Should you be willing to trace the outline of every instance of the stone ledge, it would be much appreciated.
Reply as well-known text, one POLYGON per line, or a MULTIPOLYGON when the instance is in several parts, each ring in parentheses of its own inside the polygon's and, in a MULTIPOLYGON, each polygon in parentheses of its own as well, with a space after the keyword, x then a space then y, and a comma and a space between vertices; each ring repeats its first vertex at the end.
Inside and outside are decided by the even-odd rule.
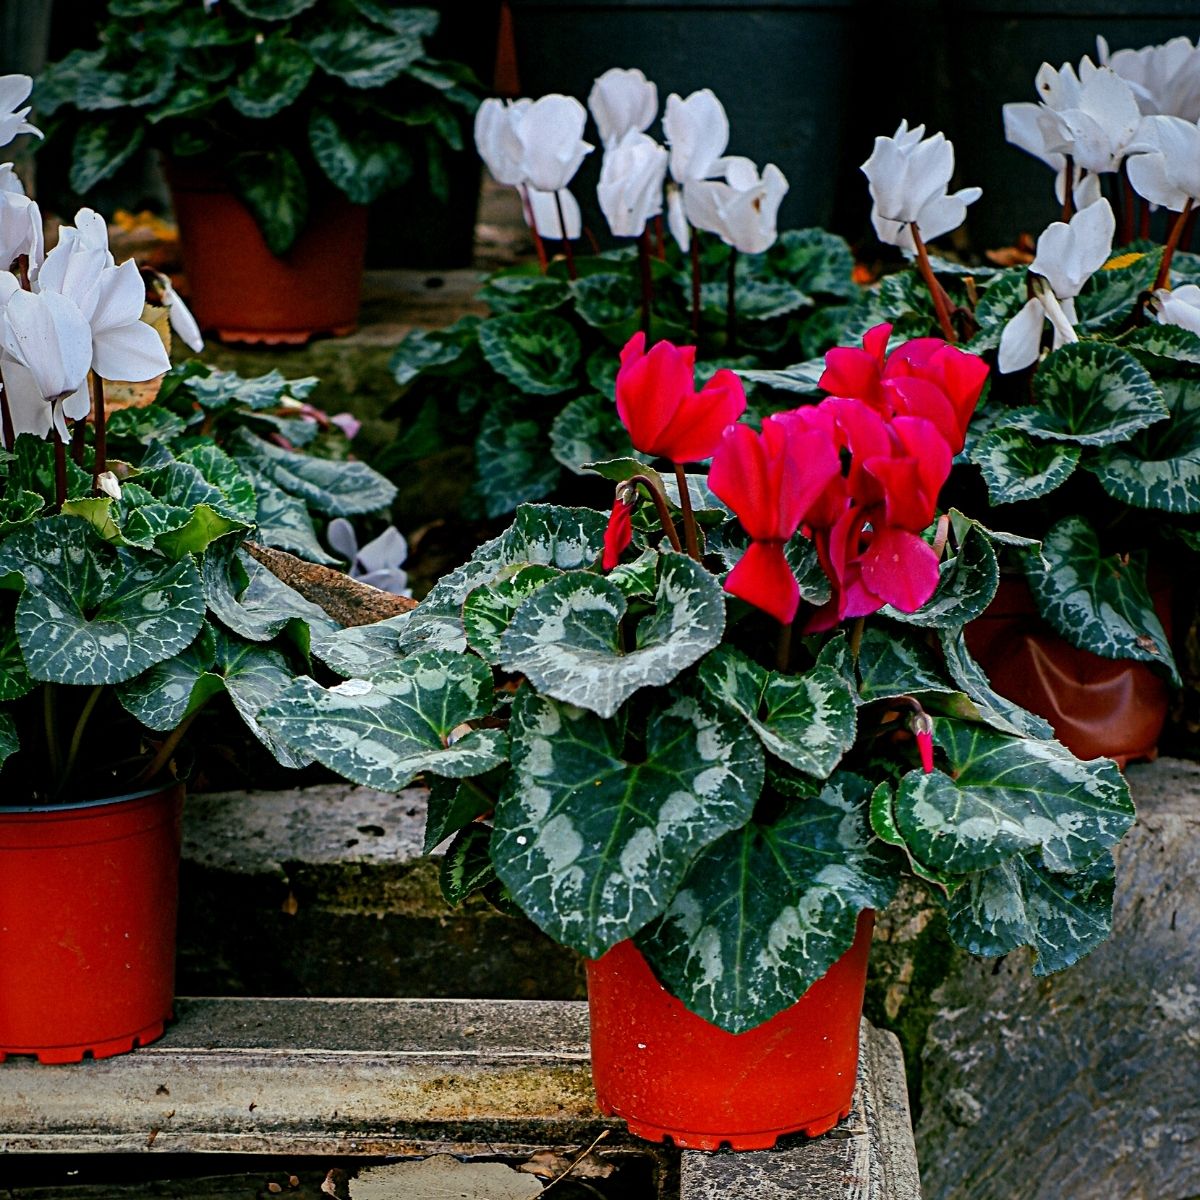
MULTIPOLYGON (((588 1061, 586 1004, 570 1002, 198 998, 178 1001, 178 1019, 159 1042, 128 1055, 65 1067, 49 1067, 14 1057, 0 1065, 0 1153, 224 1152, 319 1155, 427 1155, 444 1150, 462 1156, 529 1153, 549 1146, 583 1145, 608 1126, 627 1150, 645 1145, 622 1139, 620 1123, 603 1117, 595 1110, 588 1061)), ((801 1196, 808 1200, 920 1200, 899 1048, 895 1038, 864 1023, 858 1081, 851 1115, 822 1139, 792 1139, 775 1151, 746 1154, 683 1152, 681 1200, 705 1200, 716 1195, 801 1196)))

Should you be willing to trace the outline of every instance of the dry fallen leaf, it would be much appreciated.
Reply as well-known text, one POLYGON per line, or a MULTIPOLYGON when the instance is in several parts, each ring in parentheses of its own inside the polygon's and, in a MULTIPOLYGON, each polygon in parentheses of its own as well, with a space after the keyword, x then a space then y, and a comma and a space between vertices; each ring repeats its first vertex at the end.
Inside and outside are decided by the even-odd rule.
MULTIPOLYGON (((576 1161, 572 1155, 563 1155, 551 1150, 546 1150, 534 1154, 517 1170, 550 1179, 563 1175, 576 1161)), ((572 1178, 606 1178, 614 1172, 615 1167, 597 1155, 589 1153, 582 1156, 571 1171, 572 1178)))

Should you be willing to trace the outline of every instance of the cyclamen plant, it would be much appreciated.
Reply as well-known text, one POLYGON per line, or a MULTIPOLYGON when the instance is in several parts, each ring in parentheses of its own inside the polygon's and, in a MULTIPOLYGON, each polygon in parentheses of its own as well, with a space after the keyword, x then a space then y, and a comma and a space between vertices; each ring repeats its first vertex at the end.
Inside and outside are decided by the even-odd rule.
POLYGON ((927 881, 945 901, 952 937, 974 952, 993 956, 1031 945, 1039 975, 1068 966, 1106 937, 1114 881, 1110 851, 1134 819, 1127 788, 1111 761, 1080 762, 1055 741, 1046 723, 996 694, 964 646, 963 626, 986 608, 997 586, 996 547, 1022 543, 937 502, 988 372, 979 358, 929 337, 886 351, 889 328, 873 329, 865 347, 831 351, 822 379, 828 398, 752 425, 739 421, 746 400, 736 376, 724 372, 696 390, 692 349, 634 337, 622 352, 614 394, 632 446, 674 465, 667 477, 634 457, 594 464, 595 472, 618 483, 613 511, 524 504, 510 527, 441 581, 411 614, 315 640, 314 651, 347 679, 331 688, 301 678, 259 713, 274 734, 357 783, 394 791, 421 777, 430 785, 427 849, 450 837, 441 879, 452 902, 478 890, 503 907, 517 906, 553 937, 593 958, 632 937, 666 987, 696 1013, 732 1032, 752 1028, 794 1002, 851 944, 860 910, 885 906, 905 874, 927 881), (712 457, 710 471, 684 469, 712 457))

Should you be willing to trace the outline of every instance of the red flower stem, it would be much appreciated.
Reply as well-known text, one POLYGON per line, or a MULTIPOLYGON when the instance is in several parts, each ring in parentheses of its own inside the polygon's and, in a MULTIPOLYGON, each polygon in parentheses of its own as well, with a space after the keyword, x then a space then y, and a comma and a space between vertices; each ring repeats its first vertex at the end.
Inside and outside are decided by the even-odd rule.
POLYGON ((600 246, 590 226, 583 226, 583 232, 591 250, 594 255, 598 255, 601 253, 600 246))
POLYGON ((648 229, 644 229, 639 239, 639 258, 641 285, 642 329, 648 342, 650 341, 653 299, 653 287, 650 258, 651 254, 650 235, 648 229))
POLYGON ((655 216, 655 230, 656 256, 660 262, 666 262, 666 250, 663 221, 662 215, 655 216))
POLYGON ((562 243, 566 258, 569 279, 574 282, 578 277, 575 265, 571 239, 567 235, 567 229, 563 209, 559 192, 555 190, 554 195, 559 224, 562 243))
POLYGON ((1066 155, 1065 160, 1064 195, 1061 218, 1062 223, 1068 223, 1075 211, 1073 191, 1075 180, 1075 168, 1072 156, 1066 155))
POLYGON ((690 242, 691 270, 691 322, 693 341, 698 343, 700 334, 701 297, 701 273, 700 250, 698 240, 698 231, 692 228, 690 242))
POLYGON ((912 222, 909 226, 916 251, 918 268, 931 295, 939 323, 946 341, 953 343, 957 342, 957 336, 951 321, 947 295, 935 276, 924 242, 921 238, 916 223, 912 222))
POLYGON ((660 487, 655 485, 648 476, 636 475, 627 480, 631 484, 639 484, 644 486, 649 493, 655 505, 660 524, 672 547, 677 552, 682 552, 683 548, 676 529, 660 487))
POLYGON ((776 653, 775 666, 777 671, 782 672, 787 671, 790 661, 792 637, 792 622, 781 623, 781 621, 779 634, 776 646, 776 653))
POLYGON ((0 386, 0 428, 2 428, 3 442, 3 447, 8 450, 14 449, 15 443, 15 432, 7 392, 0 386))
POLYGON ((687 552, 695 561, 699 562, 701 558, 697 534, 696 524, 686 480, 686 476, 682 464, 675 464, 675 475, 679 487, 680 499, 680 507, 683 515, 687 552))
POLYGON ((94 444, 93 490, 99 491, 98 482, 99 475, 107 469, 106 456, 106 417, 103 384, 101 377, 92 372, 92 382, 93 414, 95 427, 94 444))
POLYGON ((852 626, 849 641, 849 648, 851 656, 854 662, 857 663, 859 658, 864 630, 865 624, 864 618, 860 617, 855 620, 852 626))
POLYGON ((60 511, 67 500, 66 447, 58 431, 54 428, 55 479, 56 499, 56 510, 60 511))
POLYGON ((548 268, 548 257, 544 245, 537 227, 527 189, 525 185, 521 185, 518 190, 521 197, 524 215, 532 234, 541 272, 545 274, 548 268))
POLYGON ((1138 202, 1139 206, 1140 219, 1139 224, 1139 237, 1142 239, 1149 239, 1150 235, 1151 215, 1149 202, 1140 198, 1138 202))
POLYGON ((87 424, 86 420, 80 420, 75 423, 72 430, 71 453, 73 461, 78 465, 83 465, 86 442, 86 430, 87 424))
POLYGON ((1193 200, 1189 197, 1174 223, 1164 248, 1161 264, 1152 291, 1169 286, 1170 266, 1174 253, 1178 246, 1192 210, 1193 200))
POLYGON ((736 268, 738 253, 736 249, 732 249, 730 255, 727 274, 726 353, 732 355, 736 353, 737 326, 736 301, 736 268))

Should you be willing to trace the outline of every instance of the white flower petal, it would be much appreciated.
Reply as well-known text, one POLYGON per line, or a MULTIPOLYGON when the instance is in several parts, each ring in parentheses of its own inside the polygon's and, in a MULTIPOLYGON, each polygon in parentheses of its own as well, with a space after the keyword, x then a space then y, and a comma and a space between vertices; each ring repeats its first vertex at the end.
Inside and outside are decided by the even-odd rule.
POLYGON ((326 539, 331 548, 351 566, 355 563, 358 555, 357 537, 352 524, 344 518, 339 517, 330 521, 326 530, 326 539))
POLYGON ((103 379, 127 382, 143 382, 154 378, 168 370, 170 363, 161 339, 152 327, 140 321, 136 321, 130 324, 102 331, 94 335, 92 367, 103 379))
POLYGON ((729 121, 723 106, 710 89, 701 89, 683 99, 677 94, 669 95, 663 119, 663 132, 670 149, 669 167, 673 179, 680 184, 686 184, 691 180, 708 178, 713 172, 715 162, 725 153, 729 138, 729 121))
POLYGON ((606 148, 616 145, 631 131, 641 132, 647 129, 657 114, 658 107, 657 88, 640 69, 623 69, 613 67, 595 80, 587 103, 596 123, 602 143, 606 148))
POLYGON ((1002 333, 999 347, 997 364, 1000 372, 1006 374, 1026 368, 1037 361, 1040 350, 1041 337, 1045 319, 1045 311, 1039 299, 1035 297, 1030 299, 1006 325, 1002 333))
POLYGON ((357 553, 357 562, 365 572, 389 570, 399 567, 407 558, 408 548, 405 538, 395 527, 389 526, 381 534, 364 545, 357 553))

